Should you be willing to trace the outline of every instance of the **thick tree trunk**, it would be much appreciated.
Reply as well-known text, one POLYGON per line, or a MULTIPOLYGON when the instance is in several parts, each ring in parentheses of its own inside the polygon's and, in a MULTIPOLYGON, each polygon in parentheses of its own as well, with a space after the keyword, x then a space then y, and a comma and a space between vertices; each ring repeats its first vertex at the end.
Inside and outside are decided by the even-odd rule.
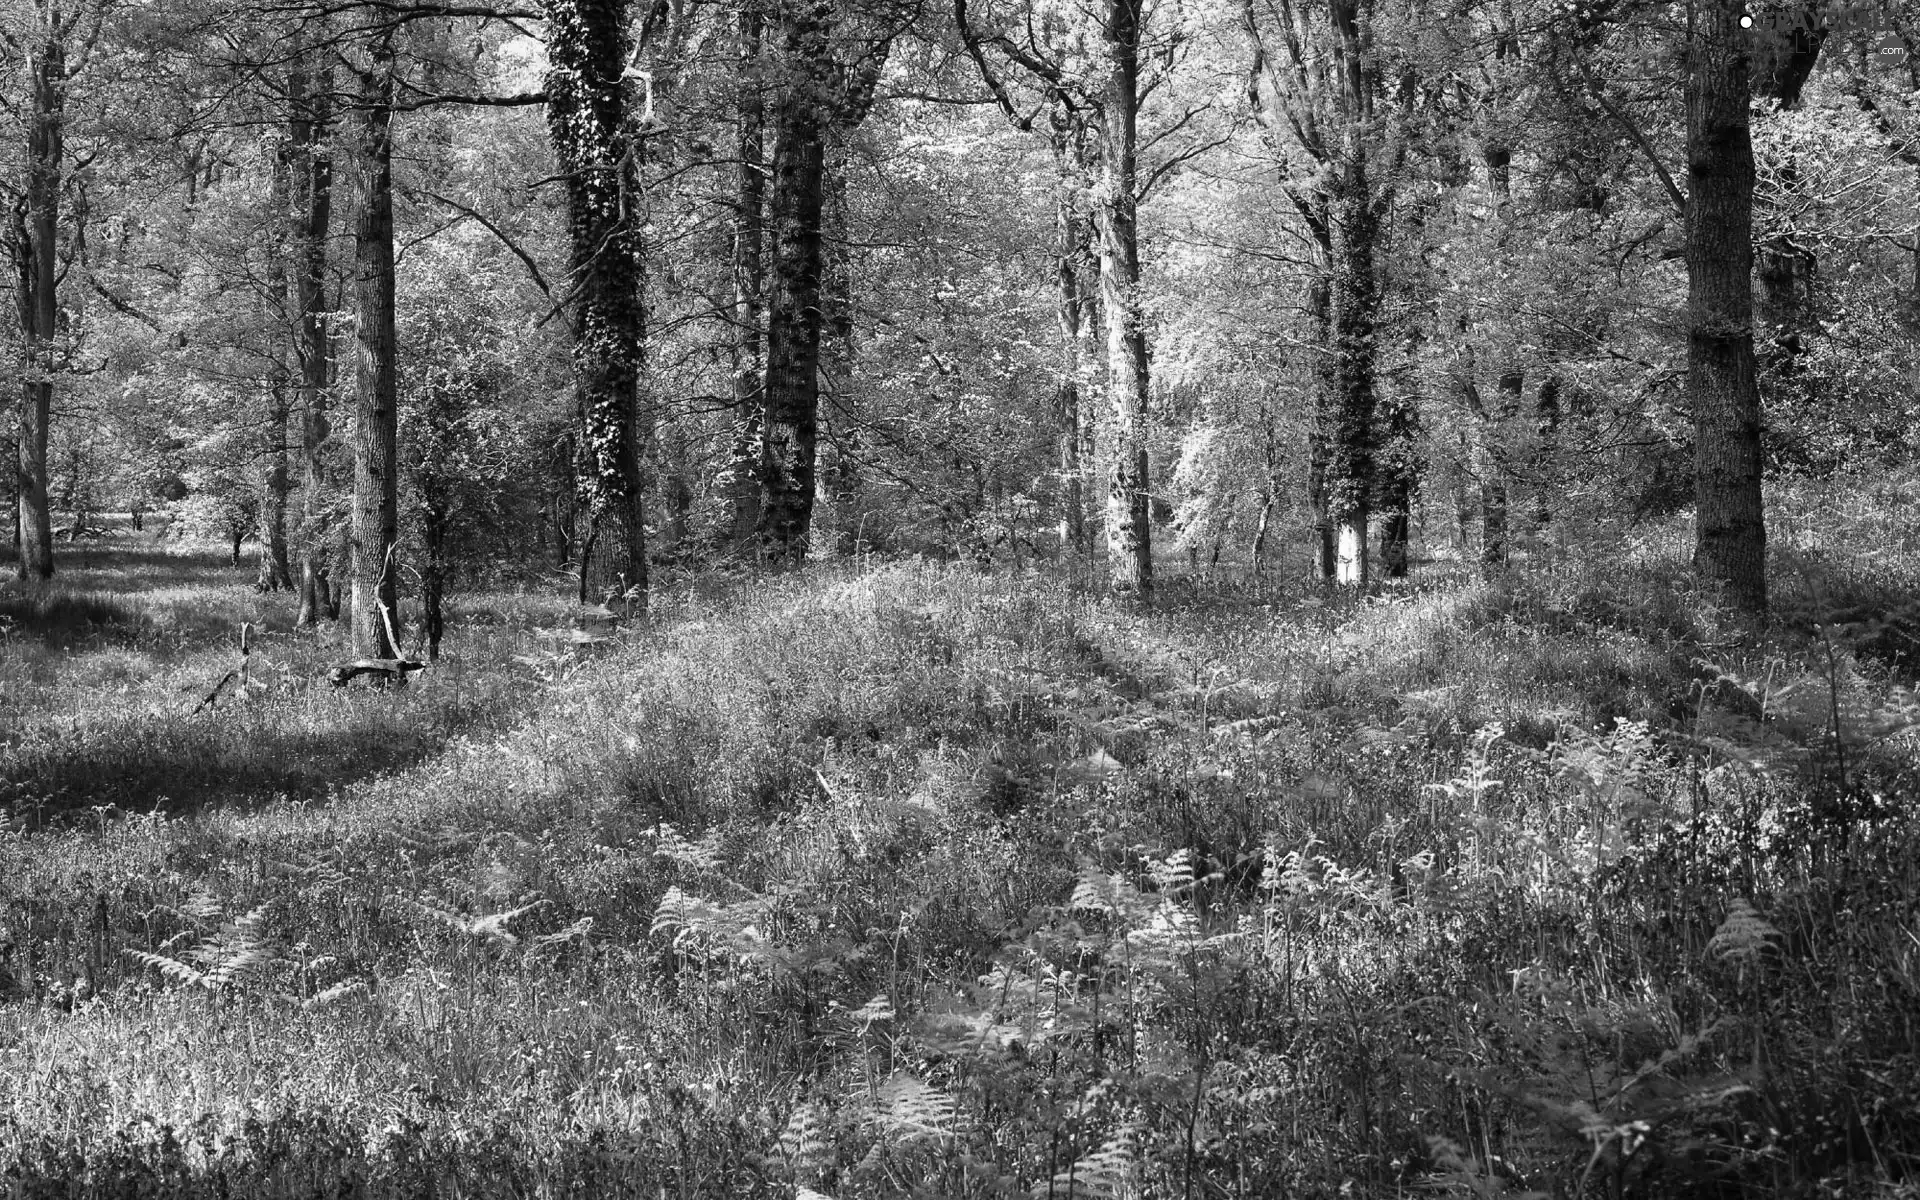
POLYGON ((1375 341, 1379 294, 1373 267, 1378 225, 1363 152, 1355 146, 1340 177, 1333 203, 1334 267, 1332 294, 1333 331, 1334 413, 1329 470, 1329 510, 1336 529, 1338 545, 1337 578, 1342 585, 1365 587, 1370 577, 1367 532, 1375 469, 1375 341))
POLYGON ((734 406, 732 440, 721 482, 731 513, 729 540, 737 549, 750 545, 759 522, 763 483, 764 328, 763 322, 765 162, 762 64, 764 19, 756 4, 744 4, 738 17, 742 63, 736 150, 738 159, 732 256, 734 340, 732 386, 734 406))
POLYGON ((843 147, 830 158, 825 180, 823 308, 822 375, 827 402, 822 425, 827 446, 819 477, 833 511, 835 553, 844 556, 856 553, 862 533, 855 511, 860 485, 860 454, 863 448, 857 424, 853 421, 851 384, 857 365, 853 301, 853 273, 850 214, 847 203, 847 161, 843 147))
POLYGON ((1105 15, 1106 80, 1100 108, 1100 154, 1099 223, 1102 293, 1107 330, 1107 389, 1112 411, 1113 447, 1106 522, 1110 566, 1116 587, 1150 603, 1154 588, 1149 466, 1146 436, 1149 417, 1149 367, 1137 232, 1139 61, 1141 30, 1140 0, 1107 0, 1105 15))
POLYGON ((377 659, 397 658, 399 622, 396 555, 398 527, 397 390, 395 367, 395 277, 391 175, 392 47, 383 39, 373 45, 360 99, 358 216, 355 233, 355 405, 353 431, 354 473, 350 562, 350 624, 356 656, 377 659))
POLYGON ((819 0, 791 0, 782 6, 783 55, 793 80, 777 113, 769 211, 772 261, 769 281, 767 355, 763 425, 763 493, 758 532, 764 557, 775 564, 798 565, 807 553, 815 494, 818 429, 819 366, 822 334, 823 220, 825 193, 825 110, 829 85, 829 6, 819 0))
POLYGON ((21 579, 48 579, 54 574, 48 452, 57 338, 57 241, 63 166, 66 71, 65 44, 58 35, 48 36, 27 59, 31 104, 27 117, 26 181, 16 213, 13 250, 16 258, 18 307, 21 327, 20 361, 23 392, 17 451, 17 517, 21 533, 17 569, 21 579))
POLYGON ((1323 352, 1312 368, 1313 406, 1312 422, 1308 434, 1308 467, 1307 495, 1311 524, 1312 578, 1325 584, 1335 580, 1338 572, 1337 534, 1333 516, 1331 488, 1337 385, 1331 299, 1332 245, 1330 239, 1320 246, 1321 257, 1326 264, 1326 274, 1316 275, 1307 282, 1306 310, 1314 346, 1323 352))
POLYGON ((578 486, 588 528, 580 549, 580 597, 583 603, 621 600, 644 609, 648 584, 640 453, 640 394, 646 323, 638 161, 641 150, 631 135, 624 80, 629 50, 628 0, 550 0, 549 17, 548 130, 568 188, 570 267, 577 298, 573 327, 573 365, 581 432, 578 486))
POLYGON ((1687 218, 1689 313, 1688 393, 1692 404, 1695 442, 1696 537, 1695 572, 1720 588, 1726 603, 1749 618, 1763 623, 1767 612, 1766 543, 1761 491, 1761 405, 1754 354, 1751 227, 1755 169, 1749 124, 1750 86, 1740 24, 1741 0, 1706 0, 1697 8, 1686 87, 1689 199, 1687 218))
POLYGON ((333 485, 326 457, 331 428, 327 413, 331 354, 326 297, 327 239, 331 223, 333 164, 330 146, 332 114, 332 71, 324 70, 312 76, 297 53, 288 77, 288 158, 290 193, 290 238, 294 357, 297 367, 297 407, 299 412, 302 512, 297 541, 299 562, 297 625, 306 627, 337 610, 330 579, 328 494, 333 485))
MULTIPOLYGON (((7 561, 17 569, 20 561, 21 543, 21 512, 20 508, 21 474, 19 470, 19 424, 0 422, 0 510, 7 528, 7 561)), ((137 531, 141 525, 137 509, 134 514, 134 527, 137 531)))

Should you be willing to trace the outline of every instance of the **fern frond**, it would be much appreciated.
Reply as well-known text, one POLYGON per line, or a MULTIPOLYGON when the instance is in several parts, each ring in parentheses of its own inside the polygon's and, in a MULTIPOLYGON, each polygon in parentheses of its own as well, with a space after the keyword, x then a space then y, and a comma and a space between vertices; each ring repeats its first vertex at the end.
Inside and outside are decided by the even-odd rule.
POLYGON ((1728 915, 1709 940, 1707 948, 1715 957, 1738 964, 1747 962, 1771 947, 1773 939, 1780 937, 1780 931, 1769 923, 1745 898, 1736 898, 1730 903, 1728 915))
POLYGON ((129 949, 124 952, 127 956, 157 969, 165 977, 184 984, 195 985, 201 984, 205 978, 205 972, 189 964, 163 954, 129 949))
POLYGON ((817 1102, 806 1102, 797 1107, 791 1115, 780 1137, 780 1148, 796 1178, 816 1181, 822 1172, 834 1162, 834 1149, 829 1112, 817 1102))
POLYGON ((910 1074, 903 1072, 893 1076, 879 1090, 882 1122, 891 1132, 945 1136, 952 1132, 955 1118, 955 1103, 952 1096, 910 1074))
POLYGON ((1077 1160, 1069 1170, 1055 1175, 1051 1181, 1038 1181, 1033 1185, 1032 1194, 1036 1197, 1052 1197, 1056 1200, 1117 1200, 1129 1194, 1137 1156, 1135 1143, 1141 1128, 1138 1123, 1128 1122, 1092 1153, 1077 1160))

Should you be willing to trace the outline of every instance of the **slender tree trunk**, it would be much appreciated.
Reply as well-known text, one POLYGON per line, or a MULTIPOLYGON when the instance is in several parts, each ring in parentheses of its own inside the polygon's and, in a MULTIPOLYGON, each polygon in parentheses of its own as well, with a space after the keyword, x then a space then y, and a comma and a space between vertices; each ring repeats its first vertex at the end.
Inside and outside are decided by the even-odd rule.
POLYGON ((294 588, 289 550, 288 516, 291 475, 288 430, 292 410, 288 381, 277 366, 276 377, 269 381, 267 422, 268 460, 261 487, 260 525, 261 553, 256 589, 265 592, 287 591, 294 588))
POLYGON ((1533 533, 1537 535, 1546 530, 1554 516, 1554 487, 1559 475, 1559 437, 1562 412, 1560 401, 1562 382, 1558 375, 1549 375, 1540 383, 1535 406, 1538 442, 1533 456, 1535 480, 1532 519, 1533 533))
POLYGON ((731 512, 730 542, 738 549, 750 544, 759 522, 762 493, 763 412, 765 363, 762 300, 764 272, 765 126, 761 70, 763 59, 764 17, 755 2, 744 3, 738 17, 742 64, 736 149, 737 165, 732 268, 734 291, 733 431, 729 459, 721 481, 731 512))
POLYGON ((328 509, 332 480, 326 457, 331 428, 328 413, 328 388, 331 358, 325 287, 333 186, 333 159, 330 146, 332 114, 332 71, 324 70, 313 76, 297 50, 288 78, 288 139, 294 340, 300 432, 301 517, 298 538, 299 569, 297 625, 310 626, 336 609, 330 581, 328 509))
MULTIPOLYGON (((259 534, 262 548, 256 587, 261 592, 289 590, 293 587, 288 548, 287 525, 288 499, 291 488, 288 428, 291 412, 290 375, 284 359, 275 354, 267 373, 266 465, 261 481, 259 534)), ((284 245, 271 254, 267 265, 271 315, 285 322, 291 315, 291 294, 286 267, 288 257, 284 245)), ((272 211, 283 214, 289 203, 290 186, 288 157, 283 153, 274 164, 271 188, 272 211)))
POLYGON ((1420 425, 1418 400, 1411 392, 1401 391, 1390 399, 1385 407, 1384 442, 1380 465, 1381 559, 1386 575, 1392 578, 1405 578, 1410 572, 1411 516, 1419 472, 1417 440, 1420 425))
POLYGON ((1761 405, 1754 354, 1751 225, 1755 170, 1749 123, 1750 84, 1742 40, 1740 0, 1704 0, 1696 7, 1686 86, 1689 198, 1687 221, 1689 316, 1688 393, 1692 404, 1695 440, 1696 535, 1695 570, 1705 580, 1721 588, 1728 605, 1761 624, 1767 615, 1766 542, 1761 490, 1761 405))
POLYGON ((1107 327, 1107 384, 1113 419, 1113 456, 1107 506, 1107 534, 1115 585, 1143 602, 1151 602, 1154 586, 1149 467, 1146 435, 1149 416, 1149 361, 1144 309, 1141 296, 1137 222, 1137 127, 1139 96, 1140 0, 1107 0, 1105 12, 1106 78, 1100 110, 1100 158, 1099 219, 1102 295, 1107 327))
POLYGON ((1490 574, 1509 565, 1511 552, 1510 540, 1511 510, 1510 465, 1500 431, 1507 427, 1518 410, 1524 388, 1525 374, 1517 369, 1508 369, 1498 379, 1498 406, 1483 423, 1482 433, 1487 445, 1483 459, 1482 502, 1483 539, 1481 561, 1490 574))
POLYGON ((642 151, 630 132, 624 79, 630 45, 628 0, 549 0, 548 130, 568 189, 570 270, 576 292, 573 363, 581 432, 578 482, 587 528, 580 552, 581 602, 621 599, 644 609, 648 582, 640 453, 640 387, 644 364, 645 311, 638 160, 642 151))
POLYGON ((399 622, 396 555, 398 527, 397 390, 395 367, 395 277, 391 175, 391 130, 394 65, 391 44, 384 37, 373 44, 360 98, 358 172, 359 209, 355 234, 355 407, 353 431, 354 473, 350 566, 350 623, 355 654, 382 659, 398 657, 399 622))
MULTIPOLYGON (((1072 193, 1064 185, 1056 198, 1057 270, 1056 316, 1061 338, 1062 372, 1056 387, 1056 413, 1059 424, 1060 465, 1062 478, 1061 541, 1071 554, 1083 557, 1091 548, 1085 482, 1089 460, 1085 446, 1089 414, 1080 387, 1093 357, 1090 345, 1093 322, 1088 319, 1092 292, 1087 277, 1095 272, 1090 221, 1076 207, 1072 193)), ((1056 147, 1056 162, 1064 172, 1078 165, 1063 144, 1056 147)))
POLYGON ((66 59, 64 40, 52 31, 27 58, 32 107, 27 114, 26 183, 16 213, 13 250, 17 269, 17 297, 22 335, 20 353, 23 392, 17 450, 17 517, 21 533, 16 571, 22 579, 48 579, 54 574, 48 455, 54 374, 57 368, 57 242, 63 169, 66 59))

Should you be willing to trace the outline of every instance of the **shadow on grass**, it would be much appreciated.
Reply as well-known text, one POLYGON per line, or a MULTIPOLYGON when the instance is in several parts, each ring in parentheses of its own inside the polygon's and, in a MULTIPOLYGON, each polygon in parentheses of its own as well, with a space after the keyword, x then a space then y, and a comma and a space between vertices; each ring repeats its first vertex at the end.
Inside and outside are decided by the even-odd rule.
POLYGON ((33 639, 59 650, 95 643, 124 644, 133 642, 150 624, 136 607, 111 595, 62 589, 38 589, 21 592, 0 592, 0 634, 10 637, 33 639))
POLYGON ((303 728, 241 709, 172 714, 69 730, 38 729, 10 746, 0 741, 0 804, 9 804, 18 818, 55 824, 106 805, 137 814, 160 809, 172 814, 225 806, 245 807, 278 800, 317 801, 366 779, 431 759, 455 736, 506 728, 519 713, 510 695, 492 695, 408 712, 376 702, 303 728))
POLYGON ((111 539, 96 543, 84 543, 56 555, 57 580, 71 580, 75 585, 114 591, 142 591, 181 587, 206 587, 252 582, 251 564, 244 559, 241 566, 233 566, 227 553, 216 548, 184 545, 167 546, 144 541, 111 539))

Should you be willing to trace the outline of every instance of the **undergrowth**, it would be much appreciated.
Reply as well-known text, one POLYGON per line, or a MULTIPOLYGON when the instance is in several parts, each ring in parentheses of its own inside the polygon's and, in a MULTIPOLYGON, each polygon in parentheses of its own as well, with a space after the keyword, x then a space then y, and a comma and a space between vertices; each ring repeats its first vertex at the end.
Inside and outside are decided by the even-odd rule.
MULTIPOLYGON (((621 1194, 687 1196, 1911 1196, 1920 1155, 1920 843, 1915 695, 1871 622, 1785 620, 1762 644, 1733 637, 1670 560, 1649 552, 1597 578, 1563 566, 1356 598, 1214 594, 1142 615, 1043 575, 896 564, 665 592, 652 625, 589 657, 541 644, 505 599, 472 636, 500 638, 464 669, 486 719, 464 725, 431 696, 277 691, 167 727, 287 754, 303 722, 317 742, 377 721, 408 764, 316 765, 317 799, 223 803, 215 777, 184 776, 163 812, 128 817, 67 797, 58 821, 15 799, 0 846, 0 1175, 17 1195, 621 1194), (439 719, 430 740, 398 732, 439 719)), ((98 749, 130 735, 99 713, 8 746, 15 794, 64 736, 98 749)), ((130 680, 125 726, 160 728, 139 704, 161 689, 130 680)))

